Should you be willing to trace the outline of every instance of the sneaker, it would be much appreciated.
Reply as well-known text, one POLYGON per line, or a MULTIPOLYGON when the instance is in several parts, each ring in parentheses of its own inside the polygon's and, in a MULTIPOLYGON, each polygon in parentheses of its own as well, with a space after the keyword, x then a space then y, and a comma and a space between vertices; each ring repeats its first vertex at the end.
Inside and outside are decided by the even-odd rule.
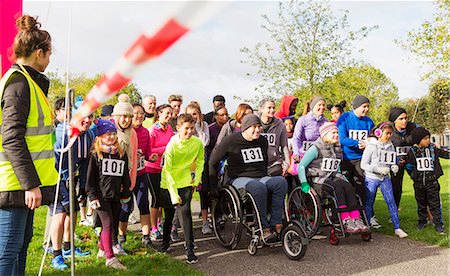
POLYGON ((397 228, 399 229, 395 229, 394 233, 396 233, 394 234, 400 238, 405 238, 409 235, 407 233, 402 230, 403 229, 397 228))
POLYGON ((354 222, 356 225, 360 230, 360 232, 368 232, 369 230, 367 226, 365 224, 361 218, 356 218, 358 219, 354 219, 354 222))
POLYGON ((157 230, 154 232, 152 231, 150 235, 150 238, 152 242, 162 241, 163 237, 161 233, 157 230))
POLYGON ((153 247, 150 237, 142 237, 142 240, 141 241, 143 245, 147 248, 153 248, 153 247))
POLYGON ((106 262, 106 266, 109 267, 117 269, 126 270, 127 270, 127 267, 120 262, 116 257, 112 257, 114 258, 107 259, 106 262))
POLYGON ((51 262, 52 267, 59 270, 64 271, 62 270, 68 269, 68 267, 65 263, 64 261, 64 257, 61 255, 57 255, 59 256, 54 257, 51 262))
POLYGON ((355 221, 349 218, 343 220, 343 224, 345 231, 345 232, 350 233, 356 233, 360 232, 360 228, 356 225, 355 221))
POLYGON ((85 219, 83 221, 82 219, 79 223, 80 226, 86 226, 91 227, 92 225, 92 224, 89 220, 85 219))
POLYGON ((45 252, 46 248, 47 248, 47 254, 53 254, 53 249, 50 243, 49 247, 48 245, 48 249, 47 246, 45 245, 46 244, 42 245, 42 248, 45 252))
POLYGON ((117 244, 113 246, 113 251, 116 256, 126 256, 128 255, 121 245, 122 244, 117 244))
POLYGON ((371 216, 370 223, 371 227, 375 229, 379 229, 381 226, 375 216, 373 216, 372 218, 371 216))
MULTIPOLYGON (((92 253, 89 251, 85 251, 83 252, 80 248, 76 247, 75 248, 75 257, 85 257, 90 255, 92 253)), ((71 255, 71 250, 64 250, 63 248, 62 253, 63 257, 70 257, 71 255)))
POLYGON ((425 228, 427 224, 425 223, 419 223, 417 229, 420 231, 424 230, 424 228, 425 228))
POLYGON ((208 222, 204 224, 203 223, 202 229, 202 233, 203 235, 212 234, 213 232, 211 228, 210 227, 209 223, 208 222))
POLYGON ((171 231, 170 237, 172 242, 178 242, 182 240, 180 238, 177 231, 171 231))
POLYGON ((277 241, 278 239, 277 234, 271 231, 269 231, 271 232, 263 231, 263 235, 262 239, 267 243, 273 243, 277 241))
POLYGON ((157 249, 159 251, 157 252, 164 253, 170 253, 172 251, 172 247, 169 246, 171 245, 164 243, 157 249))
POLYGON ((96 227, 94 230, 97 236, 100 236, 102 229, 101 227, 96 227))
MULTIPOLYGON (((198 249, 198 247, 196 243, 194 242, 192 243, 193 249, 194 250, 198 249)), ((186 242, 184 245, 184 249, 187 250, 188 250, 187 245, 186 247, 186 242)))
POLYGON ((130 225, 136 224, 140 222, 140 219, 139 218, 135 218, 137 217, 133 214, 132 213, 129 217, 128 222, 130 225))
POLYGON ((103 250, 99 249, 98 253, 97 254, 97 258, 101 259, 99 258, 105 258, 106 256, 106 252, 103 250))
POLYGON ((198 260, 197 255, 196 257, 193 250, 187 250, 186 254, 187 258, 187 263, 190 264, 194 264, 198 262, 198 260))
POLYGON ((162 221, 160 224, 159 222, 157 228, 160 233, 163 234, 163 227, 164 229, 163 225, 164 225, 162 221))
POLYGON ((443 226, 439 225, 440 226, 436 226, 435 228, 437 232, 441 235, 445 235, 446 234, 443 226))

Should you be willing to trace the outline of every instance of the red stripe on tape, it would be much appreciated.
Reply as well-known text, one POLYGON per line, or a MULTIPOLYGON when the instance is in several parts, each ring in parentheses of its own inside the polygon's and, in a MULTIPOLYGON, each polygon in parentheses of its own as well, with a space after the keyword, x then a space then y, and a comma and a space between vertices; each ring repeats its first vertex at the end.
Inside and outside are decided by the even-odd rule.
POLYGON ((123 76, 119 73, 116 73, 111 77, 104 76, 98 81, 97 86, 100 87, 101 85, 105 85, 108 87, 108 91, 105 95, 109 95, 118 91, 125 86, 132 80, 123 76))
POLYGON ((171 19, 151 38, 141 35, 126 52, 125 56, 129 61, 134 63, 139 64, 144 62, 150 58, 157 56, 161 54, 166 50, 176 41, 182 36, 190 30, 181 25, 173 19, 171 19))

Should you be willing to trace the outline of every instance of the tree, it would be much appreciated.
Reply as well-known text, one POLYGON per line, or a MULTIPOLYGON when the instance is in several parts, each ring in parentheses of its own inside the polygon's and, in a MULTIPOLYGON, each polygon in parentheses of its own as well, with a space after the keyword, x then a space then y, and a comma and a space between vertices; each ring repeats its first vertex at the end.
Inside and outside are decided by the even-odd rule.
POLYGON ((439 80, 434 83, 431 87, 429 93, 429 99, 427 107, 429 115, 426 121, 426 126, 431 133, 442 133, 446 129, 447 125, 448 117, 450 114, 450 80, 439 80))
POLYGON ((423 71, 422 78, 434 81, 447 78, 450 76, 450 0, 437 0, 435 3, 437 9, 431 20, 426 20, 418 30, 409 31, 406 40, 396 40, 397 44, 401 46, 405 50, 409 51, 416 59, 422 62, 422 67, 423 71))
MULTIPOLYGON (((392 81, 378 69, 368 64, 364 64, 347 68, 333 76, 327 78, 321 83, 317 85, 319 95, 321 95, 326 99, 327 103, 337 103, 345 99, 349 106, 356 95, 364 95, 368 97, 371 102, 369 115, 375 123, 386 121, 388 117, 390 108, 398 102, 398 89, 392 81)), ((302 97, 301 93, 298 97, 302 97)))
MULTIPOLYGON (((103 75, 98 74, 93 77, 88 77, 83 74, 79 75, 74 75, 70 76, 69 81, 69 86, 75 90, 75 96, 80 96, 85 97, 102 76, 103 75)), ((50 86, 48 98, 52 107, 56 99, 61 97, 65 97, 66 86, 65 83, 65 77, 61 78, 55 73, 50 72, 48 76, 50 80, 50 86)), ((125 87, 115 96, 106 102, 105 105, 110 104, 115 105, 118 101, 117 96, 123 93, 128 94, 132 103, 136 102, 140 103, 142 99, 140 94, 135 84, 131 83, 125 87)), ((97 110, 95 115, 99 115, 99 110, 97 110)))
POLYGON ((253 50, 245 47, 240 50, 247 55, 247 59, 241 62, 249 64, 257 68, 256 74, 262 76, 262 83, 254 89, 263 95, 280 96, 286 94, 286 92, 303 91, 307 92, 309 97, 317 92, 317 85, 326 78, 335 74, 353 63, 351 56, 353 50, 352 43, 356 40, 366 37, 370 30, 377 27, 368 28, 363 27, 356 31, 349 30, 349 24, 347 18, 348 10, 340 19, 334 16, 328 2, 314 2, 293 1, 279 3, 278 20, 272 20, 266 15, 262 16, 265 22, 261 27, 270 34, 271 42, 258 42, 253 50))

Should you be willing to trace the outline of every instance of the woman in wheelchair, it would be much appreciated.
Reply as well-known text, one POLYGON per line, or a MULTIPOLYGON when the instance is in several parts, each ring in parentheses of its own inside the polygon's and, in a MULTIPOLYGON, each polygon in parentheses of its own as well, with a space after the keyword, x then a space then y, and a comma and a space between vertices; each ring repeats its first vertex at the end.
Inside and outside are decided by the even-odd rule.
POLYGON ((273 242, 277 240, 282 228, 282 219, 284 208, 284 203, 287 190, 287 183, 283 176, 268 177, 267 173, 268 155, 267 157, 268 145, 268 140, 261 136, 261 123, 259 118, 253 114, 249 114, 244 117, 241 128, 241 132, 228 135, 215 149, 211 155, 209 166, 209 171, 211 187, 217 187, 219 163, 222 159, 227 159, 227 176, 230 180, 228 183, 239 189, 243 188, 252 195, 255 200, 257 208, 260 214, 263 231, 263 238, 265 242, 273 242), (268 192, 272 192, 271 207, 271 214, 270 225, 267 217, 267 196, 268 192))
POLYGON ((343 224, 344 230, 348 233, 368 232, 368 228, 364 223, 361 217, 358 200, 355 193, 355 190, 340 171, 340 163, 342 159, 342 151, 339 142, 338 130, 334 122, 326 122, 319 128, 320 137, 307 151, 298 166, 298 173, 303 193, 309 193, 310 186, 307 181, 308 176, 315 184, 315 188, 319 194, 323 191, 336 195, 337 205, 338 209, 346 209, 338 211, 343 224))

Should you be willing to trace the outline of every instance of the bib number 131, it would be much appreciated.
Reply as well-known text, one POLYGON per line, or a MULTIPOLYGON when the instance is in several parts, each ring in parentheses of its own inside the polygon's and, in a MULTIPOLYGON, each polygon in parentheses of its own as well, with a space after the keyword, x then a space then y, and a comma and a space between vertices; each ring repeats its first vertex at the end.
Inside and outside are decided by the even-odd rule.
POLYGON ((121 177, 122 176, 124 171, 125 161, 121 160, 111 159, 106 159, 106 158, 102 160, 102 174, 104 175, 113 176, 117 176, 121 177))
POLYGON ((245 163, 252 163, 257 162, 264 161, 262 152, 261 148, 257 147, 259 148, 255 148, 241 149, 241 152, 244 164, 245 163))
POLYGON ((328 158, 323 158, 322 161, 321 166, 321 170, 331 172, 337 172, 341 161, 340 159, 328 158))

